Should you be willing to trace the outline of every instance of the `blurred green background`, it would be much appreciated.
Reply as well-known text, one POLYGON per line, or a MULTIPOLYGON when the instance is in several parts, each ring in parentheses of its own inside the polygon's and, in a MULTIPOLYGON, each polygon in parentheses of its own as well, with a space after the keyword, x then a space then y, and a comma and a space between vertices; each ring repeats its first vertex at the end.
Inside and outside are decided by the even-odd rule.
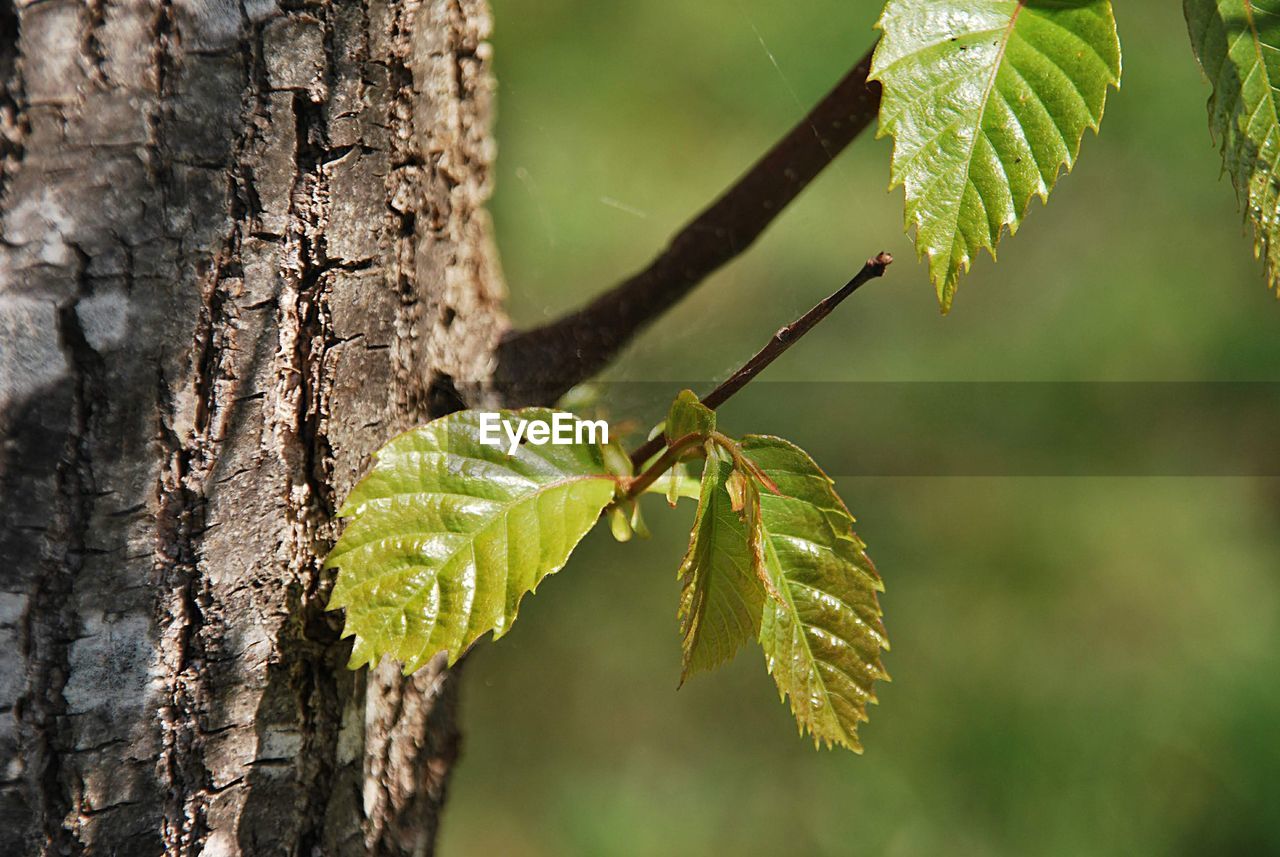
MULTIPOLYGON (((1280 484, 1261 478, 843 478, 837 480, 889 588, 882 601, 894 646, 885 663, 894 677, 862 731, 866 755, 815 750, 797 735, 755 648, 677 691, 676 571, 693 509, 667 513, 652 501, 653 540, 616 547, 604 532, 590 535, 568 566, 523 604, 521 622, 498 646, 483 642, 468 660, 464 692, 465 756, 454 777, 441 848, 444 855, 1247 855, 1280 853, 1280 484)), ((626 381, 721 379, 782 324, 840 284, 870 253, 887 248, 900 259, 885 280, 867 288, 768 372, 769 381, 1280 380, 1280 304, 1266 291, 1207 131, 1202 80, 1176 3, 1130 0, 1117 8, 1126 61, 1122 90, 1110 96, 1101 137, 1087 136, 1079 165, 993 262, 980 258, 944 319, 902 228, 901 192, 886 193, 890 145, 869 135, 855 142, 745 256, 720 273, 626 353, 609 378, 626 381)), ((871 44, 878 6, 825 0, 493 1, 499 89, 497 227, 515 321, 526 324, 561 313, 646 262, 683 221, 715 196, 817 100, 871 44)), ((731 431, 773 430, 815 450, 840 443, 841 424, 858 419, 857 402, 833 394, 784 413, 732 402, 721 418, 731 431)))

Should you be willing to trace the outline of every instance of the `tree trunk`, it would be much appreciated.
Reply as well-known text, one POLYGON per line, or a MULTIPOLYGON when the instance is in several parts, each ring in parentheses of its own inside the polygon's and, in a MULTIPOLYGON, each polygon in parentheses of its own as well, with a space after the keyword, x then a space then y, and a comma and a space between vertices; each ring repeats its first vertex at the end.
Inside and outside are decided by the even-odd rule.
POLYGON ((0 16, 0 492, 0 854, 406 855, 431 853, 449 769, 458 752, 456 678, 437 663, 404 680, 392 664, 364 674, 346 671, 340 617, 323 610, 332 578, 320 565, 335 535, 334 509, 383 440, 411 425, 459 406, 458 389, 485 382, 505 319, 484 204, 489 188, 488 11, 483 0, 292 0, 19 0, 0 16))

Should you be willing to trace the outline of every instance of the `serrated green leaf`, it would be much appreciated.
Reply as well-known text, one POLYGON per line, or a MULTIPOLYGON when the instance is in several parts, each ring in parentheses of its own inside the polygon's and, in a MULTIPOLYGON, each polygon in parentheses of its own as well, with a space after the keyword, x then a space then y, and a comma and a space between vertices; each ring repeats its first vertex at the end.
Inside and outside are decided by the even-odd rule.
MULTIPOLYGON (((480 414, 464 410, 400 435, 378 451, 374 468, 351 492, 339 514, 351 518, 325 564, 340 569, 328 607, 346 607, 345 636, 355 635, 352 667, 391 655, 411 673, 440 651, 448 651, 451 664, 473 643, 490 630, 499 638, 512 627, 523 595, 534 590, 543 578, 562 567, 573 549, 614 496, 616 481, 606 470, 599 444, 521 445, 509 456, 505 447, 481 443, 480 414)), ((550 420, 556 411, 532 408, 498 412, 503 420, 550 420)))
POLYGON ((1280 11, 1280 2, 1271 0, 1184 0, 1184 11, 1194 52, 1214 88, 1208 104, 1210 129, 1220 146, 1225 166, 1254 229, 1254 254, 1263 260, 1268 286, 1280 292, 1280 139, 1280 11))
POLYGON ((750 553, 747 530, 726 489, 726 484, 734 470, 732 462, 724 460, 711 448, 704 464, 699 504, 688 548, 679 570, 681 589, 678 614, 683 642, 682 682, 695 672, 713 668, 729 660, 742 644, 758 634, 765 593, 750 553))
POLYGON ((667 442, 671 444, 690 434, 696 433, 707 435, 714 431, 716 426, 715 412, 703 405, 692 391, 686 389, 679 394, 673 402, 666 420, 664 429, 667 442))
POLYGON ((905 186, 907 228, 915 228, 918 253, 927 260, 943 312, 949 309, 960 273, 968 270, 974 256, 984 248, 992 254, 1004 228, 1016 232, 1034 195, 1046 200, 1062 168, 1072 168, 1086 127, 1098 130, 1109 85, 1120 85, 1120 49, 1110 2, 1103 0, 890 0, 877 26, 884 32, 873 58, 871 78, 881 82, 880 134, 895 137, 891 187, 905 186))
POLYGON ((875 702, 874 681, 888 678, 880 662, 880 650, 889 648, 876 595, 884 586, 853 527, 854 521, 828 478, 806 453, 784 439, 749 435, 742 440, 741 451, 777 484, 780 493, 759 492, 763 568, 778 593, 764 602, 759 639, 780 694, 788 697, 799 727, 819 740, 861 752, 856 725, 866 719, 866 704, 875 702))

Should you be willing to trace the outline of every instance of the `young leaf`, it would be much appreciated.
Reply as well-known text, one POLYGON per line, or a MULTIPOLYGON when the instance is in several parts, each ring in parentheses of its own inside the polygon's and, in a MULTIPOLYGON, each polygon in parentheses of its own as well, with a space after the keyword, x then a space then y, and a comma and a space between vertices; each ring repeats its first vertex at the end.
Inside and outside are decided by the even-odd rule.
POLYGON ((760 491, 760 525, 765 571, 779 595, 765 600, 759 636, 769 669, 782 695, 788 696, 799 726, 819 740, 862 752, 856 732, 858 722, 866 720, 866 703, 876 702, 872 683, 887 676, 880 662, 880 648, 889 648, 876 595, 884 586, 853 529, 853 519, 833 489, 833 484, 804 451, 778 437, 748 436, 742 440, 741 451, 777 484, 781 494, 760 491))
POLYGON ((1280 188, 1275 180, 1280 167, 1280 23, 1280 3, 1269 0, 1184 0, 1184 11, 1195 56, 1214 87, 1208 105, 1210 130, 1220 145, 1225 166, 1253 224, 1255 255, 1262 259, 1269 287, 1280 291, 1280 188))
POLYGON ((620 505, 616 505, 609 508, 607 512, 611 533, 616 542, 623 543, 628 542, 635 533, 632 527, 627 510, 620 505))
POLYGON ((1109 85, 1119 85, 1122 59, 1109 0, 889 0, 877 27, 884 32, 874 55, 871 76, 883 84, 879 134, 895 137, 891 187, 905 186, 907 228, 915 227, 918 253, 928 257, 930 274, 944 312, 949 309, 959 276, 982 248, 992 253, 1005 227, 1015 233, 1034 195, 1046 200, 1062 167, 1072 168, 1086 127, 1098 130, 1109 85))
MULTIPOLYGON (((691 390, 685 389, 676 397, 663 424, 663 431, 666 443, 670 445, 691 434, 708 435, 715 430, 716 422, 715 412, 703 405, 691 390)), ((684 475, 681 468, 678 464, 672 467, 669 477, 665 482, 668 504, 674 508, 682 492, 681 479, 684 475)))
POLYGON ((615 439, 604 445, 602 450, 604 464, 607 471, 615 477, 626 478, 634 475, 634 469, 629 457, 618 441, 615 439))
MULTIPOLYGON (((341 568, 328 607, 346 607, 345 636, 356 636, 351 666, 374 662, 385 654, 403 662, 406 673, 417 669, 438 652, 447 650, 451 664, 476 640, 491 629, 497 639, 511 628, 523 595, 564 564, 573 549, 614 496, 616 481, 606 470, 599 444, 522 445, 510 456, 504 447, 481 443, 479 413, 464 410, 400 435, 378 452, 373 469, 351 492, 339 514, 351 520, 325 564, 341 568)), ((534 408, 499 412, 503 420, 551 420, 555 411, 534 408)))
POLYGON ((651 533, 643 517, 641 506, 637 499, 629 502, 629 518, 628 523, 633 533, 646 540, 651 538, 651 533))
POLYGON ((715 430, 716 424, 715 412, 703 405, 692 391, 686 389, 679 394, 673 402, 665 423, 665 433, 668 444, 673 443, 681 438, 693 433, 708 434, 715 430))
POLYGON ((648 494, 660 494, 665 495, 669 503, 674 506, 675 502, 671 502, 671 497, 697 500, 701 497, 700 481, 699 477, 691 475, 687 472, 683 463, 675 466, 651 485, 646 488, 643 493, 648 494))
POLYGON ((711 448, 705 461, 701 485, 701 496, 688 549, 679 571, 682 586, 678 613, 683 641, 683 665, 681 683, 696 671, 710 669, 730 659, 741 645, 758 634, 765 593, 752 561, 746 528, 726 489, 726 484, 734 470, 733 465, 711 448))

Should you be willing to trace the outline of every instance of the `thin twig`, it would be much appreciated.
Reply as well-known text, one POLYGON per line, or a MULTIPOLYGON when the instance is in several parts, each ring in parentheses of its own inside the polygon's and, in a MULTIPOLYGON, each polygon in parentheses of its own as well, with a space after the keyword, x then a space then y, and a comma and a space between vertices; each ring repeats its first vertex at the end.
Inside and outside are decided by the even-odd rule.
POLYGON ((814 109, 719 198, 677 233, 665 250, 646 267, 584 307, 546 325, 509 335, 499 348, 494 384, 507 402, 549 403, 605 366, 634 336, 675 304, 714 271, 744 251, 782 211, 877 115, 880 99, 880 84, 867 80, 871 56, 869 51, 814 109))
POLYGON ((662 475, 671 469, 684 455, 690 448, 704 442, 706 438, 698 433, 694 432, 681 437, 666 447, 661 457, 649 468, 633 477, 625 485, 624 497, 629 500, 638 497, 662 475))
MULTIPOLYGON (((868 260, 860 271, 840 289, 817 304, 797 320, 779 329, 764 347, 728 378, 701 400, 704 405, 714 410, 724 403, 833 311, 843 301, 865 283, 882 275, 893 259, 890 253, 882 252, 868 260)), ((634 451, 630 457, 636 469, 664 447, 664 436, 659 434, 634 451)))

